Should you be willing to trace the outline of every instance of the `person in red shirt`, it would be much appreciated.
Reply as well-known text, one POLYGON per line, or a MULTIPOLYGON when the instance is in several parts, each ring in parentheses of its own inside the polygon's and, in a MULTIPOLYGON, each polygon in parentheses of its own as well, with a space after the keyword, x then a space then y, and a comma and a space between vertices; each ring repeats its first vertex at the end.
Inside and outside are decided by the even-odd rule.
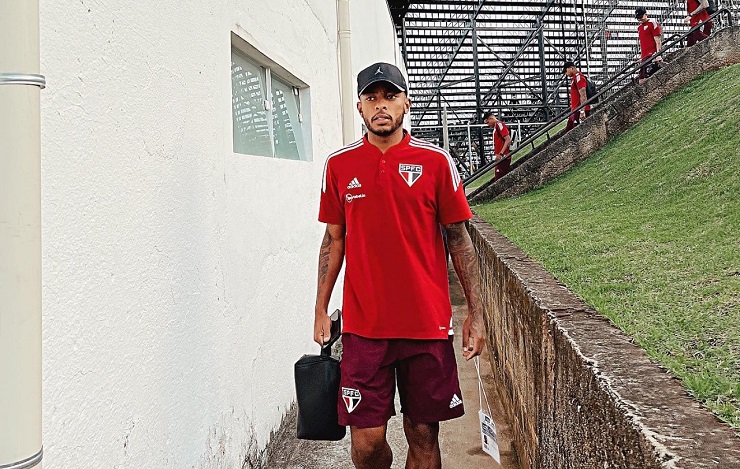
POLYGON ((405 80, 397 66, 378 62, 358 73, 358 109, 368 131, 363 138, 330 155, 325 163, 318 220, 327 224, 319 256, 318 283, 313 340, 322 345, 329 340, 331 323, 327 312, 329 299, 344 261, 345 265, 343 300, 344 323, 338 423, 350 426, 353 464, 358 468, 390 468, 393 454, 386 440, 387 420, 395 414, 394 395, 398 386, 404 428, 409 447, 406 467, 440 468, 439 421, 459 417, 464 413, 451 334, 452 315, 448 284, 447 263, 440 224, 446 232, 449 253, 467 299, 469 313, 462 327, 463 355, 468 360, 480 354, 485 342, 485 335, 477 256, 464 222, 472 217, 455 163, 448 153, 436 146, 412 137, 402 127, 403 117, 410 109, 405 80))
POLYGON ((660 50, 662 45, 661 39, 662 29, 658 22, 652 19, 649 19, 646 9, 642 7, 638 7, 635 11, 635 18, 639 21, 638 32, 641 53, 640 60, 643 64, 640 69, 639 73, 638 82, 641 83, 658 70, 662 62, 662 57, 658 56, 653 63, 645 63, 648 60, 660 50))
POLYGON ((692 28, 702 23, 704 24, 689 34, 687 42, 687 48, 705 39, 710 36, 713 27, 713 23, 709 18, 710 16, 707 10, 709 6, 708 0, 687 0, 687 12, 688 16, 684 19, 684 24, 689 24, 692 28))
POLYGON ((494 161, 501 161, 495 167, 494 180, 497 180, 509 173, 511 160, 510 153, 511 137, 510 132, 505 123, 497 119, 491 111, 484 113, 483 118, 484 123, 493 129, 494 157, 494 161))
POLYGON ((571 78, 570 95, 570 100, 571 110, 574 111, 569 118, 565 131, 569 131, 580 123, 584 119, 590 115, 591 105, 586 106, 579 111, 575 112, 581 105, 587 101, 587 86, 588 84, 586 76, 580 72, 572 61, 565 61, 563 68, 563 72, 567 77, 571 78))

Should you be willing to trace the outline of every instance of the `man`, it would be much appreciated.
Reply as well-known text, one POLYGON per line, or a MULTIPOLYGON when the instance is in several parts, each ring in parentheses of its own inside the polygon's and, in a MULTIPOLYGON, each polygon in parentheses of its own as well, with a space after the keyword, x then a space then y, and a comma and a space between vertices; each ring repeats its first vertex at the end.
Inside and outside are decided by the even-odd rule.
POLYGON ((591 110, 590 104, 579 111, 575 112, 581 105, 587 101, 587 78, 580 72, 572 61, 565 61, 563 68, 563 72, 567 77, 571 78, 570 95, 570 101, 572 113, 568 120, 565 131, 570 131, 589 115, 591 110))
POLYGON ((642 83, 650 76, 657 71, 662 63, 662 57, 658 56, 653 63, 648 64, 645 62, 655 55, 661 48, 661 38, 662 30, 657 21, 648 18, 647 10, 641 6, 635 9, 635 18, 639 21, 638 32, 641 54, 640 60, 643 64, 640 69, 638 79, 638 83, 642 83))
POLYGON ((687 12, 688 16, 684 19, 684 24, 689 24, 692 28, 703 22, 702 26, 698 28, 689 35, 687 42, 687 48, 705 39, 710 36, 713 26, 713 22, 709 18, 710 16, 707 10, 709 6, 708 0, 687 0, 687 12))
POLYGON ((493 128, 494 156, 494 161, 501 161, 495 167, 494 180, 498 180, 509 172, 511 160, 510 154, 511 136, 508 128, 505 123, 499 120, 490 111, 483 114, 483 122, 489 127, 493 128))
POLYGON ((463 356, 468 360, 480 354, 485 342, 477 257, 464 223, 472 217, 454 161, 443 149, 411 137, 401 126, 411 104, 406 95, 406 82, 397 67, 379 62, 361 71, 357 77, 359 101, 356 106, 368 130, 364 137, 329 156, 324 169, 319 218, 327 227, 320 251, 317 298, 315 310, 314 340, 321 345, 330 337, 330 321, 326 310, 337 277, 346 257, 343 299, 344 324, 339 413, 340 424, 351 426, 352 460, 357 468, 390 468, 392 453, 386 439, 387 420, 395 414, 394 399, 397 378, 404 428, 409 447, 406 468, 441 468, 438 438, 439 422, 464 414, 453 349, 446 259, 440 224, 446 231, 450 254, 468 301, 468 315, 463 325, 463 356))

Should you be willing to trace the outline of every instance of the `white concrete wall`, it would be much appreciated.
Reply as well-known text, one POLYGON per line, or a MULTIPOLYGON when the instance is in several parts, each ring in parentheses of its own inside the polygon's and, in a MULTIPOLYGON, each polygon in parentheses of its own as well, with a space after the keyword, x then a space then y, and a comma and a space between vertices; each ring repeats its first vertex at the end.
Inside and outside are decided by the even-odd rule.
MULTIPOLYGON (((325 155, 341 146, 335 1, 258 0, 213 2, 131 2, 120 0, 41 1, 41 72, 47 76, 48 88, 42 92, 44 468, 237 468, 264 447, 294 397, 292 365, 303 353, 317 351, 311 340, 317 257, 323 226, 316 221, 320 181, 325 155), (230 52, 230 32, 235 32, 310 86, 313 162, 301 162, 233 154, 232 150, 230 52)), ((372 62, 399 58, 386 3, 375 0, 352 0, 355 70, 372 62)))

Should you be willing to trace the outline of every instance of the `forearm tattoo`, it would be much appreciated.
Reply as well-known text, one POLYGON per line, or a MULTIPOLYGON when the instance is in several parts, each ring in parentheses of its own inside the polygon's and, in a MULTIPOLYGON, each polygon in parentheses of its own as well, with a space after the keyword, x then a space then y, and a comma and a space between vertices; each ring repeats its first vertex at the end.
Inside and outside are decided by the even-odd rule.
POLYGON ((331 234, 327 228, 323 239, 320 250, 319 263, 319 275, 318 282, 319 288, 323 285, 326 280, 327 275, 329 268, 330 257, 332 244, 333 239, 331 234))
POLYGON ((464 221, 459 223, 445 225, 448 247, 453 263, 456 272, 465 293, 469 308, 469 313, 473 318, 481 314, 481 303, 480 277, 477 254, 465 226, 464 221))

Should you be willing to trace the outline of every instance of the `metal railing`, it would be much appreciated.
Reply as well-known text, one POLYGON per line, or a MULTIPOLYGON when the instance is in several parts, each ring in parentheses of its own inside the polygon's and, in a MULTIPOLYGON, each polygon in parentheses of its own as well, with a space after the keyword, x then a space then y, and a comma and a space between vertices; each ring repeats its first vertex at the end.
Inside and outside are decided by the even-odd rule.
MULTIPOLYGON (((547 134, 557 126, 574 114, 590 105, 594 104, 602 98, 609 98, 628 84, 632 82, 631 78, 640 68, 651 64, 664 55, 675 50, 675 46, 679 45, 695 31, 703 27, 706 22, 701 22, 684 33, 675 34, 665 41, 660 50, 648 59, 628 64, 599 87, 598 92, 574 110, 565 111, 552 119, 545 125, 526 139, 514 150, 509 155, 512 163, 528 156, 529 154, 515 160, 514 156, 530 145, 534 148, 534 141, 547 134)), ((492 171, 503 160, 496 160, 481 167, 473 175, 463 181, 464 188, 472 183, 492 171)), ((727 22, 725 27, 729 27, 733 25, 732 11, 722 6, 718 11, 711 15, 707 21, 713 20, 723 15, 726 15, 727 22)), ((477 194, 481 187, 469 195, 477 194)), ((725 28, 717 28, 713 33, 725 28)), ((550 143, 552 139, 548 138, 546 144, 550 143)))

